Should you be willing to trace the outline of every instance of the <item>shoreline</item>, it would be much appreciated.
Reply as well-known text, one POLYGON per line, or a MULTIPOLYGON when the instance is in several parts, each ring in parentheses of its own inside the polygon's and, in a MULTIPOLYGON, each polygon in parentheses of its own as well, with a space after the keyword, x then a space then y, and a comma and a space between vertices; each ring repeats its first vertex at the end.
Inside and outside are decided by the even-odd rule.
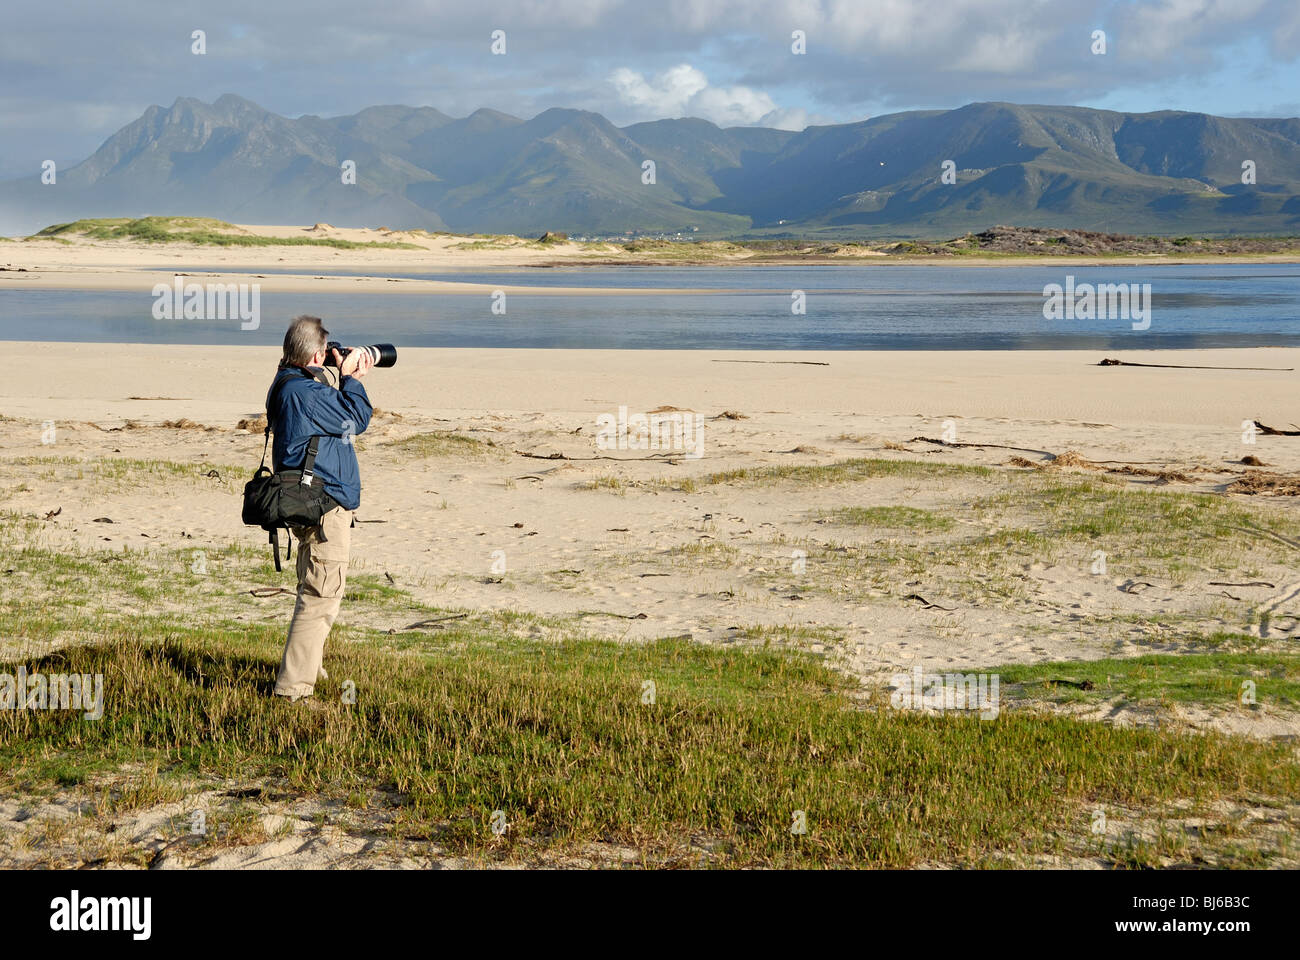
MULTIPOLYGON (((174 269, 107 263, 88 265, 0 265, 0 289, 111 291, 137 291, 161 284, 171 285, 178 276, 194 282, 257 283, 260 288, 273 293, 328 293, 482 295, 498 290, 509 294, 536 296, 629 296, 732 295, 770 292, 758 288, 694 287, 563 286, 474 281, 474 273, 537 269, 564 270, 653 267, 734 269, 778 267, 871 266, 954 266, 989 269, 1031 267, 1071 268, 1110 266, 1202 266, 1220 263, 1226 266, 1300 264, 1300 258, 1276 259, 1251 258, 1162 261, 1123 259, 1089 260, 1046 260, 1042 258, 1018 258, 976 263, 967 258, 959 260, 891 260, 887 265, 874 261, 730 261, 689 263, 617 262, 486 263, 472 266, 414 262, 366 263, 377 272, 337 273, 323 276, 304 273, 263 274, 241 262, 178 263, 174 269), (383 276, 380 268, 405 271, 466 272, 466 280, 433 280, 383 276)), ((320 269, 340 269, 336 264, 319 264, 320 269)), ((866 294, 884 291, 861 291, 866 294)))
POLYGON ((727 241, 701 241, 697 248, 688 243, 573 241, 542 242, 510 235, 463 235, 387 229, 224 224, 221 229, 231 237, 231 244, 192 243, 179 231, 167 243, 128 239, 95 239, 79 234, 0 242, 0 288, 108 290, 133 289, 171 281, 175 275, 229 270, 215 275, 228 282, 258 282, 269 291, 298 292, 345 289, 362 293, 483 294, 486 284, 474 281, 475 272, 519 270, 521 282, 489 288, 530 295, 657 295, 735 292, 687 288, 651 289, 640 287, 533 286, 523 275, 527 269, 570 270, 644 267, 697 269, 902 266, 983 269, 1042 267, 1054 270, 1103 267, 1284 266, 1300 265, 1300 249, 1253 253, 1175 254, 1169 252, 1068 255, 996 252, 950 253, 891 252, 829 241, 800 253, 749 247, 727 241), (463 272, 463 279, 433 281, 388 277, 392 273, 463 272), (321 270, 345 271, 337 276, 320 277, 321 270), (269 267, 286 272, 270 275, 260 273, 269 267))
POLYGON ((237 272, 206 273, 193 269, 171 272, 124 269, 110 271, 28 270, 22 273, 0 270, 0 290, 11 288, 81 291, 140 291, 160 284, 171 286, 176 278, 185 277, 187 282, 256 283, 261 290, 272 293, 292 293, 431 294, 455 296, 484 296, 500 289, 508 295, 549 296, 641 296, 648 295, 737 294, 754 292, 743 288, 718 288, 572 287, 432 280, 360 275, 309 276, 305 275, 241 273, 237 272))
MULTIPOLYGON (((1036 265, 1089 266, 1117 265, 1122 266, 1158 265, 1181 266, 1193 265, 1266 263, 1275 264, 1300 264, 1300 254, 1236 254, 1215 256, 1167 258, 1161 255, 1130 255, 1071 257, 1047 254, 1041 255, 990 255, 932 256, 897 256, 893 255, 829 257, 758 257, 720 261, 703 260, 689 261, 665 260, 656 262, 611 260, 590 262, 582 265, 605 266, 830 266, 887 266, 896 265, 919 266, 1032 266, 1036 265)), ((558 261, 553 264, 534 264, 530 266, 571 266, 570 261, 558 261)))

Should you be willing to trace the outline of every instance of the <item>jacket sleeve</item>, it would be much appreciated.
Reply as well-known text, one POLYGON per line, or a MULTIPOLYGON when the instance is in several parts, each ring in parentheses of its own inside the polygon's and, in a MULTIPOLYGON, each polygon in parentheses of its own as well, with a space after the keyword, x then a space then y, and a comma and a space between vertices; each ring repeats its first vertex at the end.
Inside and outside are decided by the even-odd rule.
POLYGON ((322 385, 311 391, 311 401, 305 410, 313 433, 341 437, 351 434, 358 435, 364 432, 369 424, 373 409, 367 394, 361 382, 351 377, 344 377, 338 389, 322 385))

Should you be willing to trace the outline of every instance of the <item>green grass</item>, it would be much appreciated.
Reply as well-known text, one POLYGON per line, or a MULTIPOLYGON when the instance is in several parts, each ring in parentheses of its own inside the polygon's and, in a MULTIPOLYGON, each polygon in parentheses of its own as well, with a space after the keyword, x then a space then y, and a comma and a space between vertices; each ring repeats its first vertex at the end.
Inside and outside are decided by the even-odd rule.
POLYGON ((408 603, 411 599, 409 592, 398 587, 386 579, 376 575, 351 573, 348 577, 344 598, 345 603, 371 603, 384 604, 396 600, 408 603))
POLYGON ((182 242, 214 246, 322 246, 343 249, 387 248, 392 249, 424 249, 417 244, 383 241, 350 241, 332 238, 304 237, 276 238, 243 233, 233 224, 209 218, 169 217, 150 216, 138 219, 120 218, 86 219, 48 226, 33 236, 40 238, 57 238, 70 233, 103 240, 126 239, 162 243, 182 242))
POLYGON ((773 647, 804 650, 832 647, 844 641, 845 636, 843 628, 811 625, 765 624, 748 626, 736 632, 736 639, 757 643, 766 648, 773 647))
MULTIPOLYGON (((268 600, 249 595, 252 588, 291 584, 293 562, 286 563, 284 572, 277 574, 263 533, 251 529, 245 537, 223 544, 177 538, 178 531, 161 532, 161 539, 123 538, 116 525, 94 525, 98 531, 114 539, 114 549, 51 549, 44 537, 45 526, 38 518, 0 514, 0 570, 7 571, 0 592, 0 615, 7 623, 3 639, 14 643, 64 640, 92 641, 105 622, 129 614, 163 632, 185 624, 229 624, 237 618, 260 619, 279 610, 287 617, 292 598, 268 600)), ((335 627, 335 636, 346 637, 353 628, 347 624, 372 622, 378 617, 413 622, 448 612, 415 599, 408 590, 380 575, 353 570, 349 576, 343 621, 335 627)), ((511 621, 487 613, 475 622, 503 630, 511 621)))
POLYGON ((460 432, 450 431, 433 431, 413 435, 384 444, 382 448, 407 455, 421 458, 453 456, 480 458, 497 452, 493 445, 460 432))
POLYGON ((1026 684, 1026 692, 1060 702, 1106 702, 1116 697, 1135 702, 1176 702, 1218 707, 1240 705, 1244 681, 1254 682, 1257 702, 1295 709, 1300 703, 1300 655, 1275 653, 1199 653, 1172 655, 1149 655, 1134 658, 1008 666, 989 671, 1000 675, 1002 684, 1026 684), (1074 684, 1091 684, 1088 690, 1074 684))
POLYGON ((908 460, 855 458, 822 465, 781 465, 739 468, 707 474, 703 476, 659 481, 654 486, 686 492, 694 492, 705 487, 727 484, 751 486, 792 482, 808 485, 846 483, 884 477, 933 478, 962 476, 987 478, 995 475, 991 467, 927 463, 908 460))
POLYGON ((698 566, 708 569, 716 569, 734 563, 740 556, 740 550, 732 544, 709 540, 711 541, 694 541, 670 547, 665 553, 674 562, 680 562, 692 566, 698 566))
POLYGON ((968 541, 965 548, 990 557, 999 553, 1059 558, 1096 548, 1108 553, 1108 566, 1133 574, 1160 575, 1179 583, 1207 568, 1227 572, 1255 559, 1287 560, 1295 550, 1258 531, 1269 530, 1294 539, 1300 537, 1300 520, 1293 512, 1219 495, 1138 489, 1085 476, 1031 478, 1007 492, 975 500, 972 514, 1004 528, 968 541))
POLYGON ((951 517, 920 509, 904 506, 880 506, 876 507, 847 507, 821 511, 817 515, 839 525, 876 527, 890 529, 935 530, 946 530, 951 528, 954 522, 951 517))
POLYGON ((93 476, 97 479, 130 482, 145 482, 156 479, 166 480, 174 478, 185 478, 203 480, 215 479, 205 476, 215 469, 223 478, 244 480, 246 474, 251 474, 252 468, 246 465, 240 466, 208 462, 188 463, 155 459, 125 458, 96 458, 88 461, 93 476))
POLYGON ((525 244, 519 243, 514 243, 503 240, 489 240, 467 241, 451 245, 449 249, 458 250, 501 250, 513 248, 525 244))
POLYGON ((656 259, 689 261, 730 259, 747 251, 744 246, 726 241, 684 241, 649 239, 642 239, 620 245, 625 252, 633 254, 652 254, 656 259))
POLYGON ((0 477, 27 468, 40 467, 42 479, 71 483, 88 479, 105 484, 114 489, 162 483, 180 479, 199 484, 221 486, 217 478, 207 476, 214 470, 225 483, 226 492, 237 493, 242 491, 242 483, 252 472, 251 467, 205 461, 186 463, 168 460, 115 457, 80 458, 68 456, 28 456, 0 460, 0 477))
MULTIPOLYGON (((30 663, 29 670, 104 674, 107 706, 99 722, 61 711, 8 711, 0 715, 0 756, 7 793, 43 782, 87 783, 125 763, 159 768, 163 785, 174 776, 277 782, 291 792, 343 799, 378 788, 396 805, 401 832, 469 851, 490 845, 489 817, 500 808, 512 824, 508 845, 526 839, 555 849, 594 840, 632 844, 654 856, 680 856, 692 837, 717 838, 726 865, 912 865, 922 862, 988 864, 998 855, 1061 850, 1067 833, 1085 839, 1085 807, 1096 803, 1148 807, 1190 798, 1199 802, 1257 794, 1291 796, 1300 786, 1296 765, 1285 747, 1105 727, 1061 719, 1006 716, 995 722, 853 708, 845 681, 804 657, 760 651, 710 649, 683 640, 630 645, 584 640, 547 644, 452 632, 429 643, 422 657, 398 656, 377 643, 333 645, 328 662, 331 678, 318 687, 319 710, 295 709, 268 696, 284 629, 277 624, 236 630, 209 628, 152 633, 130 625, 108 630, 96 645, 71 648, 30 663), (795 810, 807 812, 808 835, 789 832, 795 810), (655 704, 642 703, 643 681, 655 681, 655 704), (356 704, 340 702, 346 681, 356 684, 356 704)), ((153 803, 153 791, 141 791, 136 803, 153 803)))
POLYGON ((625 483, 621 478, 606 473, 580 482, 576 485, 577 489, 593 491, 598 490, 608 490, 624 494, 630 485, 625 483))

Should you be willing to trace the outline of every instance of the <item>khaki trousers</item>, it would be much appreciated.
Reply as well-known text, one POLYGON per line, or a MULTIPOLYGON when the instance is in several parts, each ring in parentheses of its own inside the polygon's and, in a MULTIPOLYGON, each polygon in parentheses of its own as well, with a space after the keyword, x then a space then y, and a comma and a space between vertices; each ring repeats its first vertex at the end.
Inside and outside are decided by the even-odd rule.
POLYGON ((299 543, 297 565, 298 589, 296 602, 275 688, 276 695, 295 697, 312 694, 322 663, 325 642, 338 613, 345 588, 348 566, 353 512, 340 506, 325 513, 319 526, 293 529, 299 543))

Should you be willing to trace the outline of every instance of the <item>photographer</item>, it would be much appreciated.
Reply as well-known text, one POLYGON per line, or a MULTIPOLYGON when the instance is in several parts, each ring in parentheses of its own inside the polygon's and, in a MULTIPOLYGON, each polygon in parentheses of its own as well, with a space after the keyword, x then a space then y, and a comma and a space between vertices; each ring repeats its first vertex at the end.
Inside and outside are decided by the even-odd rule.
POLYGON ((322 665, 325 641, 339 611, 347 577, 351 529, 360 500, 360 478, 353 437, 367 429, 373 408, 360 380, 374 366, 374 357, 366 350, 353 349, 343 356, 337 348, 328 352, 340 374, 337 389, 324 380, 328 334, 318 317, 300 316, 293 320, 284 338, 282 360, 267 399, 267 415, 274 437, 272 458, 275 471, 301 468, 312 437, 319 437, 313 476, 333 503, 317 526, 293 528, 299 542, 297 598, 274 692, 293 702, 312 695, 317 679, 327 677, 322 665))

